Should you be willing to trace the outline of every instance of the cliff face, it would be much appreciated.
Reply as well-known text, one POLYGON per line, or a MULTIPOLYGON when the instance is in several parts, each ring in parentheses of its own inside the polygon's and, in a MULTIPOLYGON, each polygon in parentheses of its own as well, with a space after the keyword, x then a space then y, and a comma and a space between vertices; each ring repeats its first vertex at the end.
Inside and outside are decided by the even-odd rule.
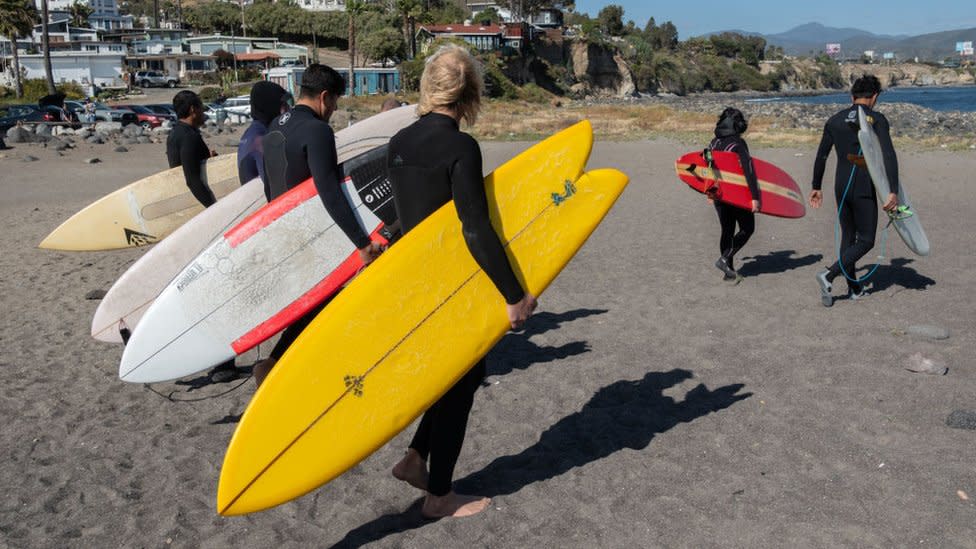
MULTIPOLYGON (((844 64, 839 67, 842 84, 850 83, 863 74, 873 74, 880 79, 884 87, 913 86, 935 86, 970 85, 976 83, 972 70, 933 67, 928 65, 909 63, 892 65, 862 64, 844 64)), ((789 91, 815 90, 833 87, 825 80, 824 67, 809 59, 793 59, 786 64, 778 62, 762 62, 760 68, 762 74, 782 74, 781 89, 789 91)))
POLYGON ((908 63, 889 66, 853 64, 846 64, 841 66, 841 71, 847 81, 851 81, 864 74, 872 74, 878 77, 884 87, 909 86, 927 86, 938 85, 942 86, 961 85, 967 85, 976 83, 973 73, 967 70, 944 68, 938 68, 927 65, 908 63))
POLYGON ((594 44, 589 44, 583 41, 572 40, 565 42, 566 54, 571 64, 573 77, 577 82, 571 86, 571 93, 576 96, 619 97, 636 95, 636 87, 631 70, 616 48, 610 49, 594 44))

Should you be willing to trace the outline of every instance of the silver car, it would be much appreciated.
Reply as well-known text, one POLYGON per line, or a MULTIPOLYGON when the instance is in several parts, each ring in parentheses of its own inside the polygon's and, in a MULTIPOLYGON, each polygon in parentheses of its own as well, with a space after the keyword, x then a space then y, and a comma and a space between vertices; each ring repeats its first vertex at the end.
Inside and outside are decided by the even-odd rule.
POLYGON ((158 71, 137 71, 134 76, 134 80, 135 84, 144 88, 153 87, 164 87, 175 88, 180 82, 180 78, 166 75, 158 71))

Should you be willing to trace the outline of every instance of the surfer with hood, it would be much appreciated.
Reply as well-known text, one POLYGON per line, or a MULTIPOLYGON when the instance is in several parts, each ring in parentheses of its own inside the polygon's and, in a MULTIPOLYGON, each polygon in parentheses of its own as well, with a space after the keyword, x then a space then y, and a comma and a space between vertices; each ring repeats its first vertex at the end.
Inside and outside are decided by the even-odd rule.
POLYGON ((712 198, 721 226, 720 245, 720 256, 714 265, 725 274, 723 280, 739 283, 742 277, 735 270, 733 265, 734 255, 745 246, 755 229, 755 214, 761 208, 759 186, 752 160, 746 143, 742 136, 748 128, 748 124, 743 113, 739 109, 728 107, 721 113, 714 131, 715 136, 708 146, 708 151, 737 153, 752 199, 749 211, 712 198))
POLYGON ((851 299, 860 299, 866 295, 865 286, 856 277, 856 263, 874 247, 878 221, 875 189, 865 164, 857 135, 859 127, 858 107, 864 107, 866 115, 874 121, 873 126, 879 141, 891 192, 883 205, 884 211, 891 211, 898 207, 898 172, 897 159, 889 132, 889 123, 883 115, 873 110, 882 88, 878 78, 872 75, 864 75, 854 82, 851 89, 852 105, 833 115, 825 125, 815 160, 811 194, 809 200, 810 207, 819 208, 822 204, 822 182, 831 148, 835 150, 837 157, 834 192, 838 207, 838 220, 841 230, 838 261, 816 275, 823 305, 828 308, 833 304, 832 281, 844 273, 851 299))
POLYGON ((267 179, 264 172, 263 138, 268 132, 268 128, 274 118, 289 110, 293 99, 290 93, 279 85, 269 81, 260 81, 253 86, 250 93, 250 108, 253 121, 243 135, 237 153, 240 184, 244 185, 256 177, 260 177, 265 187, 265 195, 269 196, 267 179))

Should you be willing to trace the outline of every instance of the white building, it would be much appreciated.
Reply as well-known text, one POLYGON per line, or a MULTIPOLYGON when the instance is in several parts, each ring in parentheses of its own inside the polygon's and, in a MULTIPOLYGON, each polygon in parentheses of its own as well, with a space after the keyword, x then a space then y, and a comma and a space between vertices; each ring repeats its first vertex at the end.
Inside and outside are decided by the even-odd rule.
POLYGON ((306 10, 313 11, 345 11, 345 0, 295 0, 295 4, 306 10))
MULTIPOLYGON (((104 51, 100 52, 82 51, 55 51, 51 50, 52 77, 57 84, 72 81, 79 83, 88 90, 94 85, 102 88, 109 87, 119 87, 125 85, 122 75, 123 60, 125 56, 124 52, 116 52, 104 51)), ((45 74, 43 54, 26 54, 19 56, 19 61, 28 79, 46 78, 45 74)))
MULTIPOLYGON (((86 4, 94 10, 87 20, 91 26, 99 30, 112 30, 133 28, 133 17, 129 15, 124 15, 120 13, 117 0, 48 0, 49 11, 61 11, 68 12, 74 3, 81 2, 86 4)), ((42 6, 41 0, 34 0, 39 12, 42 6)))

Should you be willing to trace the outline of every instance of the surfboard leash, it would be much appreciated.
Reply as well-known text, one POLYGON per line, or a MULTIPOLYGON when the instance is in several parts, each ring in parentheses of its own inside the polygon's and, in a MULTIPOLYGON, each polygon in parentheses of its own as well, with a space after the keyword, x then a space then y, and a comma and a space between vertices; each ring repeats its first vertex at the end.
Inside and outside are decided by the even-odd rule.
POLYGON ((174 390, 169 392, 167 395, 155 389, 151 384, 143 384, 144 388, 157 395, 171 402, 180 403, 205 401, 222 397, 237 390, 246 384, 251 378, 253 374, 249 374, 236 385, 220 393, 203 397, 186 399, 176 398, 173 397, 174 394, 187 392, 174 390))
MULTIPOLYGON (((866 281, 876 272, 885 256, 888 232, 888 228, 894 220, 889 214, 890 219, 888 224, 882 230, 882 240, 881 244, 882 250, 879 260, 865 276, 861 278, 853 277, 847 273, 841 260, 840 225, 840 217, 843 204, 852 185, 854 176, 856 172, 857 165, 853 163, 850 177, 838 206, 837 215, 835 222, 835 242, 837 253, 837 261, 841 271, 847 280, 860 284, 866 281)), ((859 156, 863 153, 859 146, 857 155, 859 156)))

